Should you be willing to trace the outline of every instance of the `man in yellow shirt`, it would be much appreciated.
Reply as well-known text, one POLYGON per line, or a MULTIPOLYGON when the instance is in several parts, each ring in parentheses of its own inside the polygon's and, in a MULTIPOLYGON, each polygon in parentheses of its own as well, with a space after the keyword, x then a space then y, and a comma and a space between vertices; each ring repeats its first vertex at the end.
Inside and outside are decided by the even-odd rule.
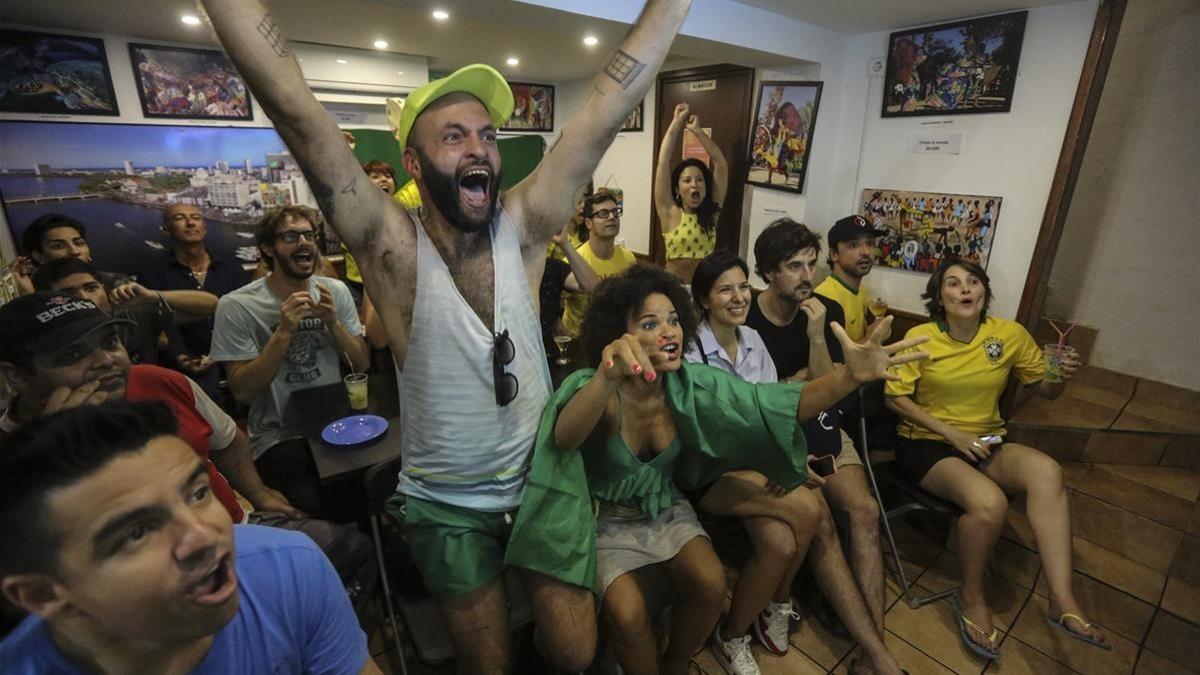
POLYGON ((848 336, 857 343, 864 339, 867 326, 871 320, 867 308, 868 295, 862 281, 873 267, 875 239, 880 233, 872 228, 862 216, 850 215, 837 221, 828 232, 829 260, 832 273, 814 289, 815 293, 838 303, 843 308, 846 320, 845 329, 848 336))
MULTIPOLYGON (((616 245, 615 240, 619 234, 622 211, 612 193, 600 189, 587 201, 584 208, 584 223, 589 233, 588 240, 576 249, 600 279, 619 274, 636 264, 636 256, 625 247, 616 245)), ((568 293, 564 305, 563 328, 573 336, 579 335, 583 318, 589 302, 589 296, 581 293, 568 293)))

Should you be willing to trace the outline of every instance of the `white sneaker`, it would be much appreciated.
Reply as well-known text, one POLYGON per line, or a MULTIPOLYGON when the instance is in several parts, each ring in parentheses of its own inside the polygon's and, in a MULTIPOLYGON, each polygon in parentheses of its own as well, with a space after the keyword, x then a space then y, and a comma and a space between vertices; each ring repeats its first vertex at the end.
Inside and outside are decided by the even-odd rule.
POLYGON ((727 641, 722 639, 720 635, 720 624, 717 625, 711 640, 711 648, 718 663, 731 675, 761 675, 761 672, 754 658, 750 648, 751 636, 747 635, 731 639, 727 641))
POLYGON ((789 650, 790 620, 799 620, 799 615, 793 611, 791 601, 784 603, 770 602, 753 624, 754 634, 760 642, 773 654, 782 656, 789 650))

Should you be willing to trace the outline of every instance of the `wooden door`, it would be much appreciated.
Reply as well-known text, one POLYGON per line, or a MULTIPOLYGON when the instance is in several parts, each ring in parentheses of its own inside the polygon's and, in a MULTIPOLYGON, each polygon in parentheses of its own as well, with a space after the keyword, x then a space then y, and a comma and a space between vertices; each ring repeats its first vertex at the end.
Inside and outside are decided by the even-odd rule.
MULTIPOLYGON (((718 221, 717 247, 738 252, 741 239, 740 231, 747 162, 747 139, 752 105, 754 69, 730 64, 661 73, 657 82, 657 110, 653 161, 657 162, 658 149, 678 103, 687 102, 693 113, 698 115, 701 128, 711 128, 712 138, 725 155, 729 165, 729 183, 718 221)), ((660 265, 665 263, 665 250, 657 214, 652 206, 650 215, 651 229, 651 258, 660 265)), ((682 161, 682 155, 674 161, 682 161)))

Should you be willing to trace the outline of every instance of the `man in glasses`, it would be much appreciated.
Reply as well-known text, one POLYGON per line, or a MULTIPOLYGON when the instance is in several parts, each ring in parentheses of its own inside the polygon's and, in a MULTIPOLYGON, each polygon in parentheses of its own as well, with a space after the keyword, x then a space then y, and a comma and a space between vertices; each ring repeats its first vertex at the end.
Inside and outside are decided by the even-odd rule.
POLYGON ((225 364, 229 389, 237 400, 250 406, 249 429, 255 462, 265 482, 280 490, 295 505, 311 515, 330 516, 320 498, 320 483, 304 434, 298 411, 289 402, 294 391, 341 382, 342 355, 347 355, 355 372, 368 368, 368 350, 362 336, 364 332, 348 288, 340 280, 313 275, 319 260, 315 226, 321 215, 305 206, 287 206, 272 212, 261 220, 257 234, 258 245, 270 274, 222 297, 216 311, 211 354, 213 360, 225 364))
MULTIPOLYGON (((615 49, 590 89, 589 99, 529 176, 503 194, 497 131, 512 115, 515 100, 506 80, 489 66, 473 64, 412 91, 403 102, 389 100, 388 115, 403 153, 403 164, 420 191, 422 209, 406 211, 368 181, 329 114, 311 94, 278 24, 259 2, 244 0, 203 0, 221 42, 305 172, 324 213, 357 260, 402 372, 403 463, 398 490, 406 501, 406 532, 427 586, 437 597, 456 649, 460 672, 493 673, 509 671, 508 614, 503 574, 510 524, 524 492, 524 470, 551 385, 538 319, 536 293, 543 273, 546 245, 570 218, 582 191, 627 116, 648 91, 689 8, 689 0, 650 0, 630 33, 615 49)), ((560 669, 579 672, 591 661, 596 641, 592 592, 530 571, 522 571, 540 631, 539 643, 560 669)))
MULTIPOLYGON (((584 223, 589 234, 588 240, 579 246, 577 250, 582 258, 600 278, 618 275, 637 263, 635 255, 622 245, 617 245, 615 241, 620 232, 622 210, 614 193, 601 189, 592 195, 587 201, 584 208, 584 223)), ((590 296, 583 293, 569 293, 566 299, 563 318, 564 328, 571 335, 578 337, 590 296)))

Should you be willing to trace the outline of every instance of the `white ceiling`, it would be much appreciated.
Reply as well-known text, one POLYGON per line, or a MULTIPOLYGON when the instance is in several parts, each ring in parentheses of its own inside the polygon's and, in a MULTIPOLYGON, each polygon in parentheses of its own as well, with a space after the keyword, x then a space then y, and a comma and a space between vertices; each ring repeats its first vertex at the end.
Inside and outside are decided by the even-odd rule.
MULTIPOLYGON (((1070 0, 845 0, 837 3, 825 0, 734 0, 740 3, 756 7, 780 15, 849 34, 860 34, 901 28, 1014 10, 1059 4, 1070 0)), ((697 6, 704 0, 697 0, 693 6, 697 6)))

